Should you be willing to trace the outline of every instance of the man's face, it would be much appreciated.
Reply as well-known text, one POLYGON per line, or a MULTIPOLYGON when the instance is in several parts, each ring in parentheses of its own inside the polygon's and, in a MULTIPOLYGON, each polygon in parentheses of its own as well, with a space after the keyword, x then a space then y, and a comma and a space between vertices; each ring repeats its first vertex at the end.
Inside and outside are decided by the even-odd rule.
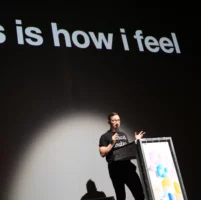
POLYGON ((120 119, 119 115, 115 115, 111 117, 109 121, 108 121, 112 129, 113 128, 114 128, 118 127, 119 129, 120 125, 120 119))

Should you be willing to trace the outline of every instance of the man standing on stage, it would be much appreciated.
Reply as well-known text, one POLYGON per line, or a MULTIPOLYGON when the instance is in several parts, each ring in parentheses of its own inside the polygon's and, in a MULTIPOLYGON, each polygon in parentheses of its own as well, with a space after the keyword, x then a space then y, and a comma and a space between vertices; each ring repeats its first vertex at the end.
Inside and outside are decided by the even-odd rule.
MULTIPOLYGON (((144 200, 143 188, 142 187, 140 179, 137 173, 136 172, 136 167, 130 160, 120 161, 113 161, 113 153, 114 149, 125 145, 129 143, 128 139, 125 133, 118 131, 120 127, 120 118, 118 114, 114 112, 112 112, 112 113, 108 115, 108 122, 110 126, 110 130, 109 130, 100 137, 99 144, 99 148, 100 154, 102 157, 106 157, 106 161, 108 162, 108 168, 110 176, 116 195, 117 200, 126 200, 125 185, 126 184, 136 200, 144 200)), ((138 135, 135 131, 135 140, 140 139, 142 138, 145 133, 146 132, 141 131, 138 135)))

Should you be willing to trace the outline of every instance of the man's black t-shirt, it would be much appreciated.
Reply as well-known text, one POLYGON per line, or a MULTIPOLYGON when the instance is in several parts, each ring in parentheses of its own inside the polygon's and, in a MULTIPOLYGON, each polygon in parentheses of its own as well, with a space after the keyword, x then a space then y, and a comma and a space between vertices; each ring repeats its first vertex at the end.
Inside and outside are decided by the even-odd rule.
MULTIPOLYGON (((129 143, 128 139, 125 133, 120 131, 118 131, 118 134, 117 139, 115 144, 109 153, 107 154, 106 159, 108 163, 112 162, 113 160, 113 153, 114 149, 118 148, 125 145, 129 143)), ((101 136, 99 142, 99 147, 103 146, 107 147, 112 141, 112 136, 116 133, 114 133, 110 130, 109 130, 101 136)))

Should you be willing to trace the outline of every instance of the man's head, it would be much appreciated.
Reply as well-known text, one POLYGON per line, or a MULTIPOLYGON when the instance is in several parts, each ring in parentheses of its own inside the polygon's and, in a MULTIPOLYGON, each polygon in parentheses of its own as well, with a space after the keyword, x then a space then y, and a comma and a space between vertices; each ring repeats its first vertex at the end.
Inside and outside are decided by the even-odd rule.
POLYGON ((90 181, 89 179, 86 185, 87 189, 88 192, 92 192, 97 191, 97 189, 95 183, 95 182, 90 179, 90 181))
POLYGON ((111 128, 111 129, 115 130, 117 126, 119 129, 120 125, 120 118, 118 114, 119 113, 113 112, 109 114, 108 117, 108 122, 111 128))

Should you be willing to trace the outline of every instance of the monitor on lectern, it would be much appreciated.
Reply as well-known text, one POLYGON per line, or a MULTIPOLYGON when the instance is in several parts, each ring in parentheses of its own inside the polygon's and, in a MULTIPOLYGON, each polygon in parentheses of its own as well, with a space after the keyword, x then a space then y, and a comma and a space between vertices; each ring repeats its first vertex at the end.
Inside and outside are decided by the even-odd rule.
POLYGON ((148 199, 159 200, 167 199, 170 200, 187 200, 187 197, 182 179, 173 144, 171 136, 164 138, 145 138, 138 140, 137 144, 138 148, 139 155, 139 159, 141 163, 140 166, 141 173, 144 178, 144 188, 146 188, 146 196, 148 199))

